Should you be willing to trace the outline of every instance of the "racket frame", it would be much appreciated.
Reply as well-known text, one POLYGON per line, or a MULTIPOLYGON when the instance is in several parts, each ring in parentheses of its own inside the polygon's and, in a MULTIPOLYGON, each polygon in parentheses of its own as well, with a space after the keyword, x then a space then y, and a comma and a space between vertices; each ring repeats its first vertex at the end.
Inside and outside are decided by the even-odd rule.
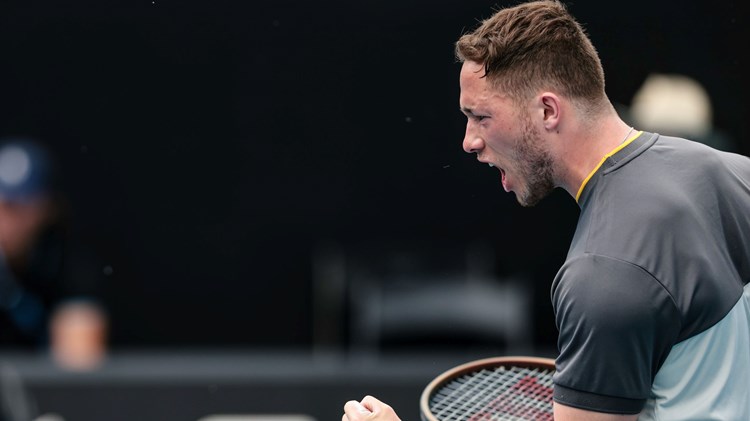
POLYGON ((420 410, 422 421, 441 421, 434 416, 430 410, 429 401, 432 395, 442 386, 448 382, 467 373, 487 368, 494 368, 500 366, 513 366, 525 368, 535 368, 551 370, 555 370, 555 360, 550 358, 519 356, 506 356, 502 357, 494 357, 471 361, 448 370, 438 376, 425 387, 420 399, 420 410))

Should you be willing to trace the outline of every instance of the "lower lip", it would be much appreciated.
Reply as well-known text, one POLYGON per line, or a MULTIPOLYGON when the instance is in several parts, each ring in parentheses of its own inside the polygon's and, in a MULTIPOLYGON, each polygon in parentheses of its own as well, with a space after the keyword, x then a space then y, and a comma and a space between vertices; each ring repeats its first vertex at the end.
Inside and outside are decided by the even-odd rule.
POLYGON ((510 192, 510 188, 507 181, 506 174, 504 170, 501 170, 501 182, 503 187, 506 192, 510 192))

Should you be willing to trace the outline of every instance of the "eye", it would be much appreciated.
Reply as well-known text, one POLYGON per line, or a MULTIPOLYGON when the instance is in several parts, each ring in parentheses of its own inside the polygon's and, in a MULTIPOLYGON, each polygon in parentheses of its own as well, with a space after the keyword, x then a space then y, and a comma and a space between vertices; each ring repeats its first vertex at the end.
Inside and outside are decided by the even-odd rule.
POLYGON ((489 117, 486 116, 478 115, 474 117, 476 118, 475 119, 480 122, 489 117))

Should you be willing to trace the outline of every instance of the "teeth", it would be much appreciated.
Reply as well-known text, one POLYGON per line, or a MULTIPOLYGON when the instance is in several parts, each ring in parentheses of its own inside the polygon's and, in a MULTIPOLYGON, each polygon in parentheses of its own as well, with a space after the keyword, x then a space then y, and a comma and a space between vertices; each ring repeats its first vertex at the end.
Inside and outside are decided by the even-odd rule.
POLYGON ((488 165, 491 167, 493 167, 496 166, 492 163, 488 163, 488 165))

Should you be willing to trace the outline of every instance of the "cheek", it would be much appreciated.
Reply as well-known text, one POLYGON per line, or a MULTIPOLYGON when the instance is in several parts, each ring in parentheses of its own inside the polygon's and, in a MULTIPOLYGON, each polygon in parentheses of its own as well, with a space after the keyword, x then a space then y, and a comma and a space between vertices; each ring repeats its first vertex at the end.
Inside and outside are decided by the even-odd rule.
POLYGON ((510 125, 508 121, 497 119, 491 119, 482 125, 481 129, 488 140, 490 138, 494 148, 498 150, 508 151, 511 150, 516 143, 517 136, 513 129, 512 125, 510 125))
POLYGON ((488 136, 487 139, 488 139, 487 143, 491 149, 501 156, 507 159, 513 152, 513 142, 507 138, 496 134, 495 136, 488 136))

